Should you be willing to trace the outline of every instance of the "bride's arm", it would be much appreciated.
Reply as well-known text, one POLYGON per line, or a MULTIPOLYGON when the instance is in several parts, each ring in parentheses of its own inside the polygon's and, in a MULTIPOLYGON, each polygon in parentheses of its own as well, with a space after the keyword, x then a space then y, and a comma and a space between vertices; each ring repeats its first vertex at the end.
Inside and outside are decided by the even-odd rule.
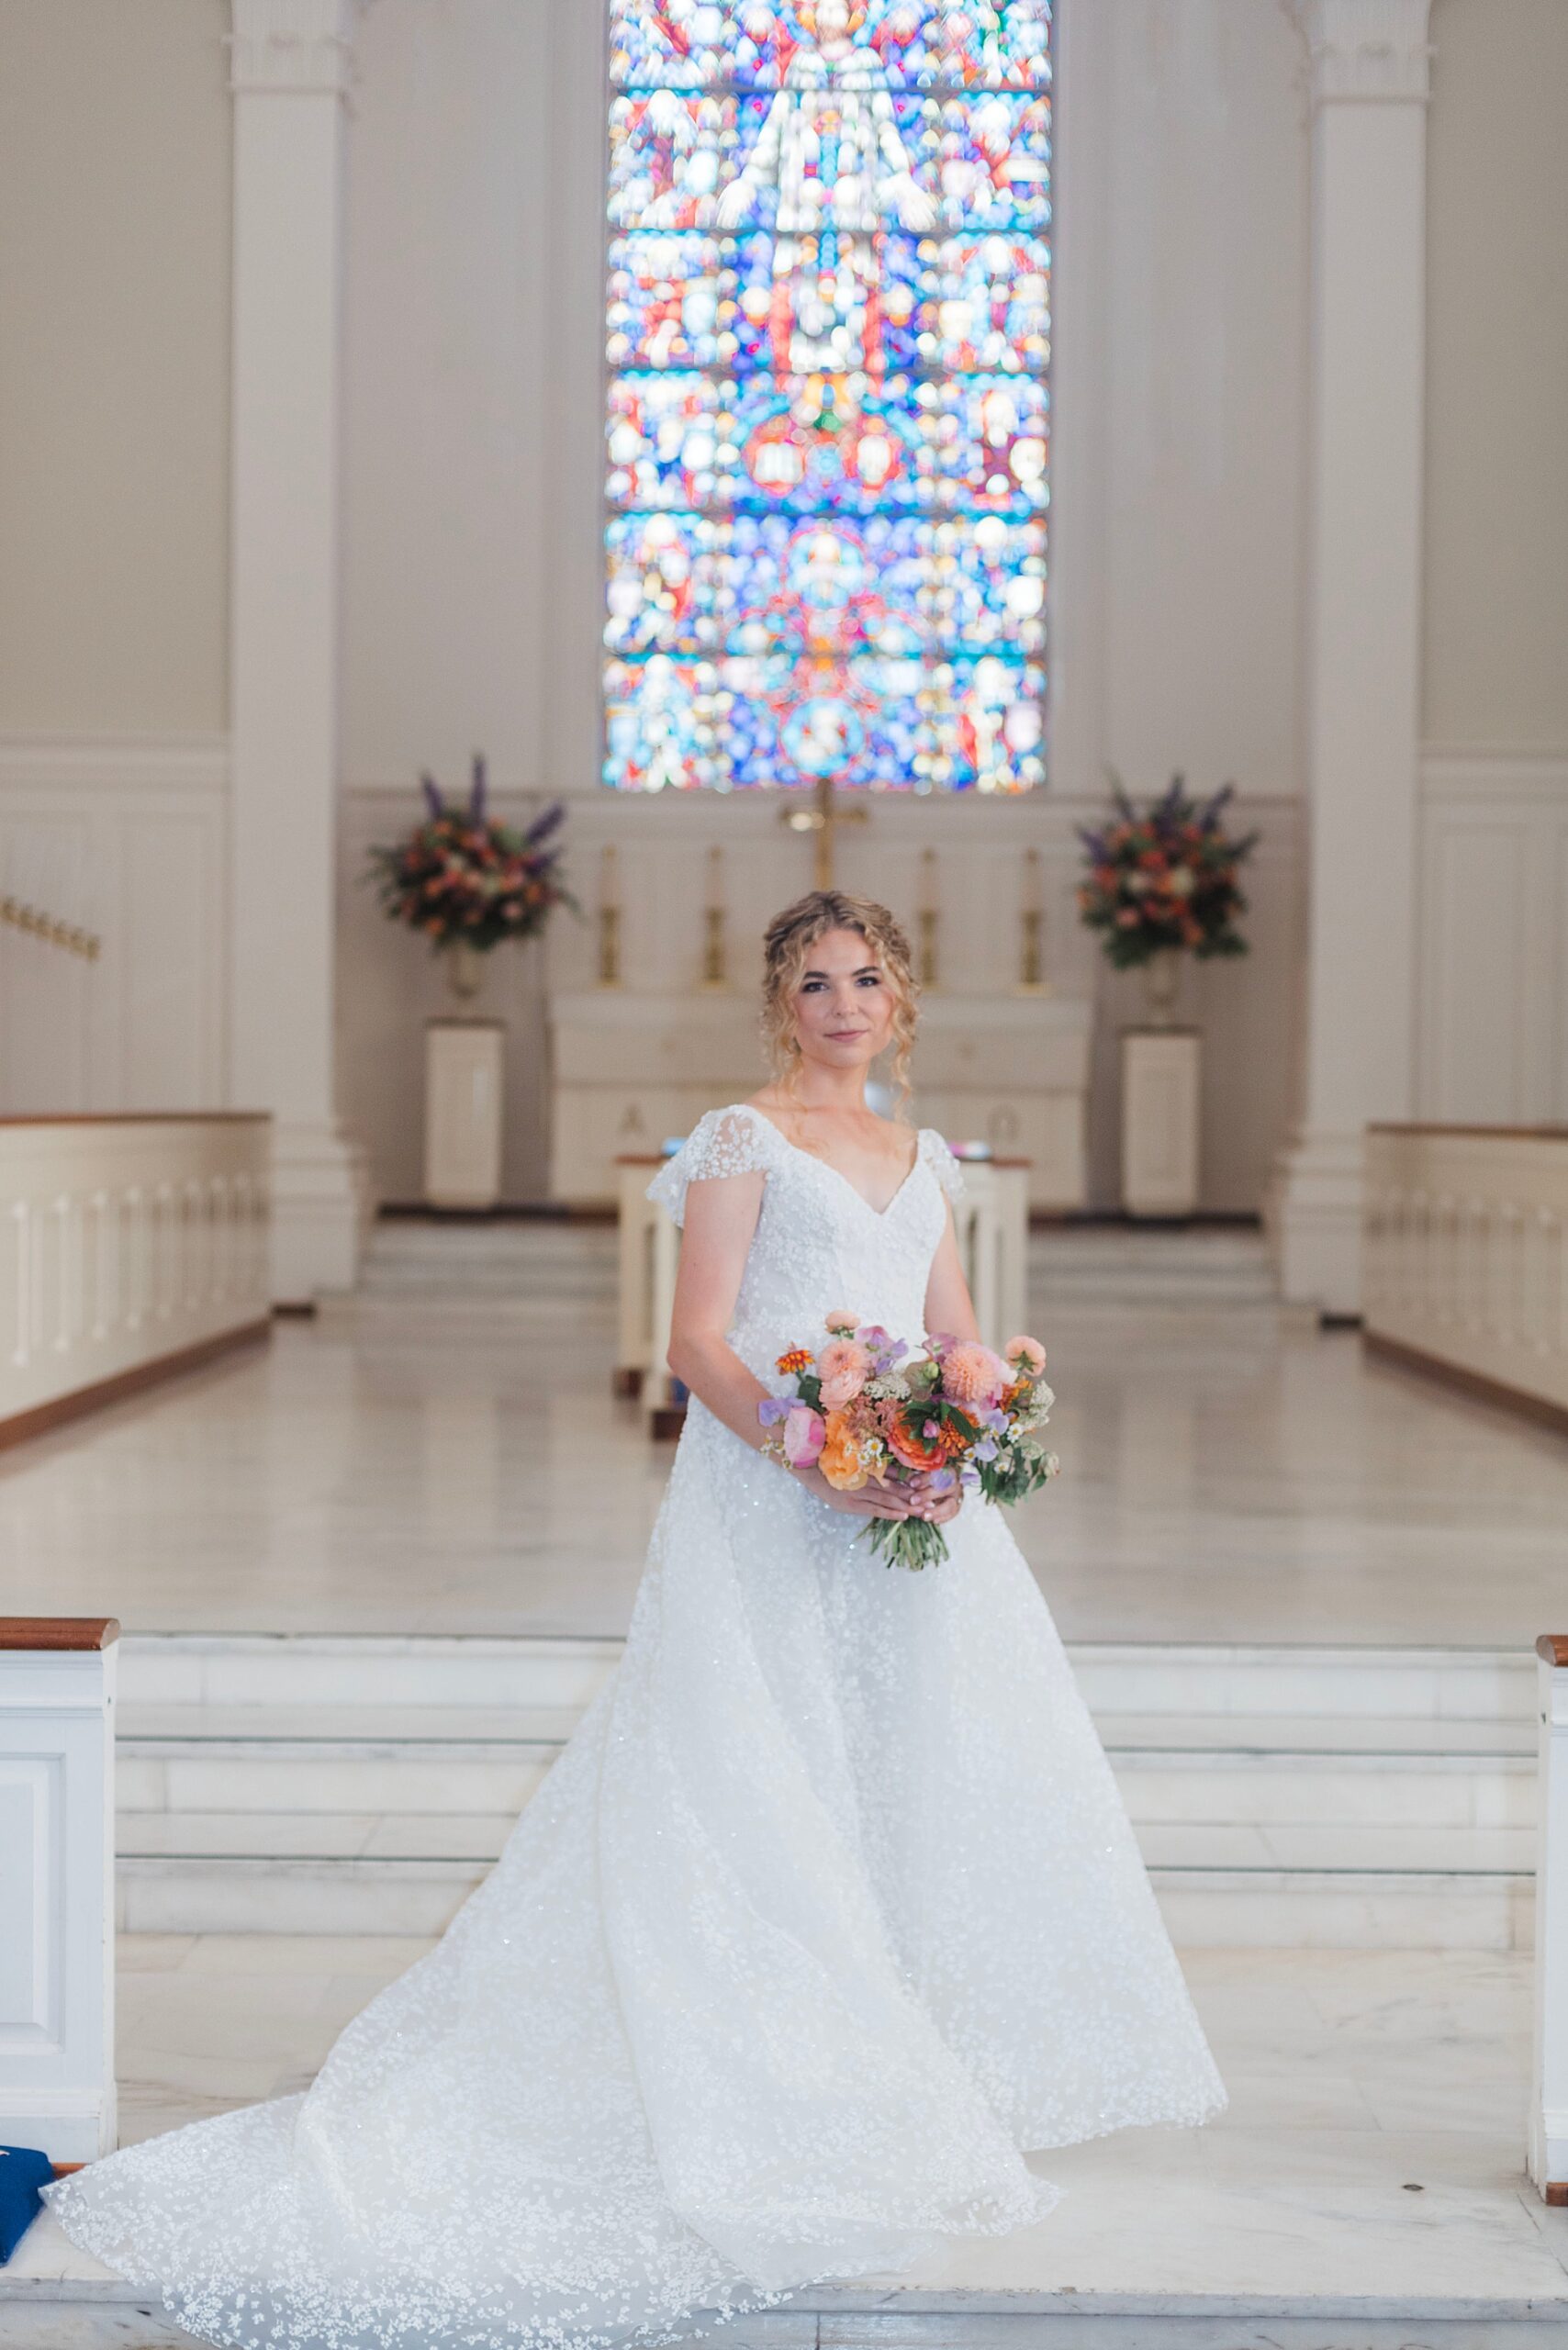
POLYGON ((935 1255, 927 1282, 924 1324, 927 1333, 941 1333, 969 1340, 979 1340, 980 1336, 958 1245, 952 1209, 948 1204, 945 1231, 935 1255))
MULTIPOLYGON (((757 1404, 770 1393, 725 1342, 762 1202, 765 1174, 754 1172, 692 1180, 686 1190, 683 1235, 666 1360, 671 1372, 719 1419, 749 1447, 760 1450, 768 1432, 757 1419, 757 1404)), ((814 1468, 789 1470, 798 1482, 840 1512, 863 1516, 902 1517, 921 1509, 919 1497, 874 1482, 857 1493, 838 1492, 814 1468)))
POLYGON ((761 1170, 691 1181, 687 1189, 682 1242, 673 1305, 667 1361, 670 1371, 743 1441, 759 1450, 767 1432, 757 1420, 757 1404, 770 1393, 725 1342, 761 1205, 766 1177, 761 1170))

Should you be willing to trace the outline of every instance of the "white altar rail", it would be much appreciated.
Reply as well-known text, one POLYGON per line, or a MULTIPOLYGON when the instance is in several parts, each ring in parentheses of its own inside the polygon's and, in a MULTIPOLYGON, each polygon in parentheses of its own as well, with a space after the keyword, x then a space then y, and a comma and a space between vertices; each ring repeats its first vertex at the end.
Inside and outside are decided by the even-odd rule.
POLYGON ((1517 1129, 1390 1124, 1367 1129, 1363 1220, 1363 1326, 1369 1345, 1377 1351, 1434 1370, 1559 1424, 1568 1423, 1568 1129, 1517 1129))
POLYGON ((0 1119, 0 1444, 15 1440, 79 1408, 111 1397, 269 1327, 269 1119, 256 1114, 212 1113, 0 1119))
POLYGON ((39 2147, 58 2164, 91 2161, 115 2144, 113 1825, 115 1670, 118 1625, 112 1619, 0 1619, 0 2143, 39 2147))
MULTIPOLYGON (((618 1393, 640 1394, 654 1437, 677 1433, 682 1406, 675 1397, 666 1362, 679 1243, 679 1233, 668 1214, 644 1197, 646 1186, 662 1160, 650 1155, 624 1156, 616 1161, 619 1188, 619 1316, 615 1382, 618 1393)), ((972 1159, 964 1162, 964 1197, 955 1204, 955 1227, 981 1336, 995 1348, 1026 1328, 1029 1162, 1025 1159, 972 1159)))
POLYGON ((1540 1782, 1535 1920, 1535 2031, 1529 2159, 1531 2176, 1543 2199, 1553 2205, 1568 2205, 1568 1635, 1544 1635, 1537 1641, 1540 1684, 1540 1782))
POLYGON ((618 1393, 639 1394, 654 1437, 678 1433, 682 1406, 676 1399, 667 1360, 679 1243, 679 1230, 666 1212, 645 1197, 646 1187, 663 1161, 657 1157, 627 1155, 618 1158, 619 1313, 615 1383, 618 1393))

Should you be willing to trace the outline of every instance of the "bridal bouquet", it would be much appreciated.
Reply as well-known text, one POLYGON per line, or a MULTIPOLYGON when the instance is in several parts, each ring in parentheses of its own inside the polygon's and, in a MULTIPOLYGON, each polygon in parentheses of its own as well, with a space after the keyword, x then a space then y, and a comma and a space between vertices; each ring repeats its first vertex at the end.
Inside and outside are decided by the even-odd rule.
MULTIPOLYGON (((1000 1355, 978 1342, 928 1335, 919 1355, 879 1326, 859 1326, 852 1314, 827 1315, 828 1340, 816 1354, 801 1345, 778 1357, 776 1369, 794 1381, 795 1395, 766 1398, 758 1405, 759 1421, 771 1431, 762 1449, 793 1467, 816 1466, 837 1491, 858 1491, 874 1478, 895 1487, 910 1487, 923 1474, 935 1493, 977 1487, 988 1502, 1013 1505, 1056 1475, 1058 1463, 1032 1433, 1046 1423, 1054 1396, 1044 1380, 1045 1351, 1032 1337, 1013 1337, 1000 1355)), ((919 1570, 948 1557, 942 1528, 914 1516, 871 1519, 866 1529, 872 1550, 888 1562, 919 1570)))

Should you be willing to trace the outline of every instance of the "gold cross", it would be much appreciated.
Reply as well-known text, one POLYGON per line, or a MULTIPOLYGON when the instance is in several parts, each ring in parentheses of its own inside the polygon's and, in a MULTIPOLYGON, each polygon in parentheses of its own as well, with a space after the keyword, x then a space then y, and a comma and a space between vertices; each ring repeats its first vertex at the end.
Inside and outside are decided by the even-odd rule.
POLYGON ((845 824, 862 825, 868 822, 868 811, 863 806, 836 806, 834 781, 830 776, 823 776, 815 785, 813 808, 787 805, 779 811, 779 822, 794 832, 809 832, 815 835, 815 888, 826 890, 834 887, 834 850, 836 827, 845 824))

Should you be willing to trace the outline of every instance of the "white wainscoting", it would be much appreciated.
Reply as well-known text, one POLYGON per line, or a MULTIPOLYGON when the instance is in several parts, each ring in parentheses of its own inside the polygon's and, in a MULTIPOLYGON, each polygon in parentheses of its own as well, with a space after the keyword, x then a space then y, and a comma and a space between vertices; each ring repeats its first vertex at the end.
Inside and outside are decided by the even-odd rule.
POLYGON ((1422 760, 1417 1016, 1417 1115, 1429 1120, 1529 1125, 1568 1120, 1568 753, 1451 754, 1431 751, 1422 760))
POLYGON ((1368 1337, 1568 1416, 1568 1129, 1558 1133, 1391 1125, 1368 1129, 1363 1225, 1363 1320, 1368 1337))
POLYGON ((57 2162, 87 2162, 115 2147, 113 1883, 115 1621, 0 1621, 0 2142, 39 2147, 57 2162))
POLYGON ((34 1414, 266 1322, 270 1295, 269 1121, 265 1116, 214 1113, 197 1116, 0 1120, 0 1442, 31 1424, 34 1414))
POLYGON ((0 1113, 217 1108, 225 1101, 228 892, 228 757, 221 738, 79 739, 0 735, 0 890, 102 937, 102 952, 91 962, 0 925, 0 1113))

